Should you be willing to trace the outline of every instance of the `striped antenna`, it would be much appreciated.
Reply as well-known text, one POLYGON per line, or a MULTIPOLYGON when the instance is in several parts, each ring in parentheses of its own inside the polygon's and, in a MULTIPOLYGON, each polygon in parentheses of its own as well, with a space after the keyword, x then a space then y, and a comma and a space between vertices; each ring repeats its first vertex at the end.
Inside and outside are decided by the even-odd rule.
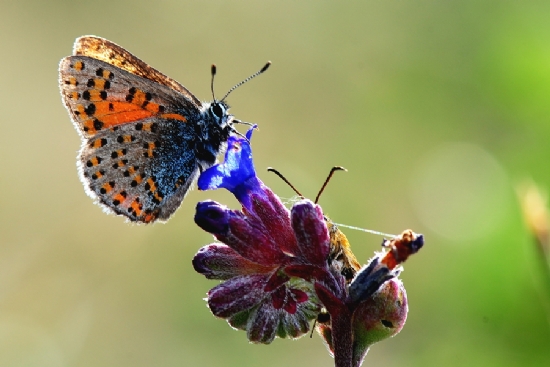
MULTIPOLYGON (((261 74, 267 70, 271 64, 271 61, 268 61, 260 70, 252 75, 233 86, 225 95, 220 101, 221 102, 222 102, 228 97, 231 92, 242 85, 261 74)), ((215 67, 214 65, 213 71, 215 74, 215 67)))

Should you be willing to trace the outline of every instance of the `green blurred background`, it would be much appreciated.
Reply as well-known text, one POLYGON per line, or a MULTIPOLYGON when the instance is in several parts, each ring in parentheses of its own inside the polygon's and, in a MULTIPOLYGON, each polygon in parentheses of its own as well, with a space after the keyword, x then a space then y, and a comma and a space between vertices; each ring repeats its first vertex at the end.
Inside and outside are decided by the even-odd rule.
MULTIPOLYGON (((188 87, 201 99, 210 100, 210 63, 218 64, 217 95, 272 60, 270 71, 231 94, 232 112, 240 119, 261 124, 253 139, 255 162, 261 178, 285 199, 294 195, 280 179, 264 171, 270 165, 280 170, 306 195, 313 198, 333 164, 345 166, 350 172, 336 174, 319 202, 335 222, 394 233, 410 228, 426 236, 426 247, 406 264, 402 278, 408 291, 410 310, 407 325, 397 337, 374 346, 364 365, 389 366, 550 366, 550 317, 542 300, 544 291, 537 254, 524 226, 514 187, 527 177, 550 188, 550 3, 543 1, 363 1, 359 2, 293 1, 27 1, 0 2, 0 103, 1 107, 0 162, 0 366, 329 366, 334 365, 317 335, 295 341, 279 340, 268 346, 248 344, 245 333, 233 330, 223 321, 212 317, 202 298, 215 283, 195 273, 190 262, 196 250, 213 240, 192 222, 196 202, 211 198, 236 207, 235 199, 225 192, 191 192, 176 215, 165 225, 139 226, 127 224, 122 218, 105 215, 85 194, 76 172, 75 160, 80 141, 61 102, 57 84, 59 59, 70 54, 75 37, 91 33, 110 39, 188 87)), ((382 238, 345 229, 357 257, 365 263, 379 247, 382 238)))

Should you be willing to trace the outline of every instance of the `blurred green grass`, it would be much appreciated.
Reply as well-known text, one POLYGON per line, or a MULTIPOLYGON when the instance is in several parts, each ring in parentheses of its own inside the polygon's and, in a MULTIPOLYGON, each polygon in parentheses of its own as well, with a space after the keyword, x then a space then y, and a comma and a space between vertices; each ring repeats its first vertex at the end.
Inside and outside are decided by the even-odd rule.
MULTIPOLYGON (((61 103, 57 86, 58 60, 70 54, 75 37, 92 33, 116 42, 187 87, 202 99, 209 99, 209 65, 218 64, 216 90, 219 94, 272 59, 270 71, 232 94, 229 101, 237 118, 261 124, 253 140, 256 165, 262 179, 284 198, 293 194, 276 176, 262 172, 268 165, 278 168, 305 194, 313 198, 332 165, 344 165, 350 172, 336 175, 321 198, 321 206, 337 222, 396 233, 408 227, 426 236, 426 247, 406 264, 402 277, 409 295, 410 311, 407 324, 399 336, 373 347, 364 365, 419 366, 431 365, 549 366, 550 324, 542 302, 536 252, 522 221, 513 186, 527 176, 543 187, 550 188, 550 123, 550 4, 538 1, 511 2, 487 1, 439 2, 435 1, 334 3, 309 1, 257 2, 100 1, 92 2, 43 1, 2 2, 0 16, 0 39, 3 49, 0 78, 0 147, 2 175, 0 189, 0 366, 218 366, 333 365, 318 337, 276 341, 270 346, 248 345, 245 335, 211 316, 202 299, 214 283, 193 272, 190 261, 198 248, 214 240, 192 223, 195 202, 212 198, 236 207, 233 197, 223 192, 191 192, 174 218, 164 225, 134 226, 104 213, 87 198, 76 175, 75 158, 80 142, 61 103)), ((382 239, 347 230, 347 234, 358 258, 366 262, 382 239)))

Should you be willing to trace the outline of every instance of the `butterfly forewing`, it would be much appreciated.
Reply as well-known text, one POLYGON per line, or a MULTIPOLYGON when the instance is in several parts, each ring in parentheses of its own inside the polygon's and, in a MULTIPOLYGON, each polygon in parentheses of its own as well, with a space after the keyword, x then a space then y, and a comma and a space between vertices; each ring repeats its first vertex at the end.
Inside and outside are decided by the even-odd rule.
POLYGON ((131 73, 145 78, 157 83, 162 84, 183 94, 200 108, 201 102, 181 84, 152 67, 137 57, 115 43, 103 38, 95 36, 82 36, 76 40, 73 49, 73 55, 79 55, 86 56, 103 61, 131 73))
POLYGON ((77 56, 72 56, 63 59, 60 64, 60 86, 64 102, 78 129, 86 137, 91 137, 101 130, 111 128, 118 125, 130 123, 147 118, 156 117, 168 119, 175 119, 185 123, 194 118, 201 112, 196 105, 179 93, 162 85, 152 85, 148 80, 120 69, 101 61, 89 57, 77 56))

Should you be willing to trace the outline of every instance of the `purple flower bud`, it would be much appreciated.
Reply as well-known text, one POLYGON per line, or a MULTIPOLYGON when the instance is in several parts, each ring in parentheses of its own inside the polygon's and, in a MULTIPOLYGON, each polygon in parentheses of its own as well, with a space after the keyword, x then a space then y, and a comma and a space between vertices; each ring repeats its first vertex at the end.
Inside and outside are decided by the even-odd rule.
POLYGON ((200 249, 193 259, 193 265, 195 270, 209 279, 213 279, 226 280, 241 275, 245 275, 261 273, 268 273, 273 267, 266 267, 248 260, 244 258, 239 254, 228 246, 221 244, 211 244, 200 249))
POLYGON ((306 199, 298 202, 292 208, 292 224, 302 255, 307 259, 309 263, 320 266, 326 265, 327 258, 329 251, 330 238, 325 220, 321 208, 310 201, 306 199))
POLYGON ((205 201, 197 203, 196 212, 194 219, 196 224, 204 230, 215 235, 227 233, 229 226, 229 221, 228 208, 214 201, 205 201))

